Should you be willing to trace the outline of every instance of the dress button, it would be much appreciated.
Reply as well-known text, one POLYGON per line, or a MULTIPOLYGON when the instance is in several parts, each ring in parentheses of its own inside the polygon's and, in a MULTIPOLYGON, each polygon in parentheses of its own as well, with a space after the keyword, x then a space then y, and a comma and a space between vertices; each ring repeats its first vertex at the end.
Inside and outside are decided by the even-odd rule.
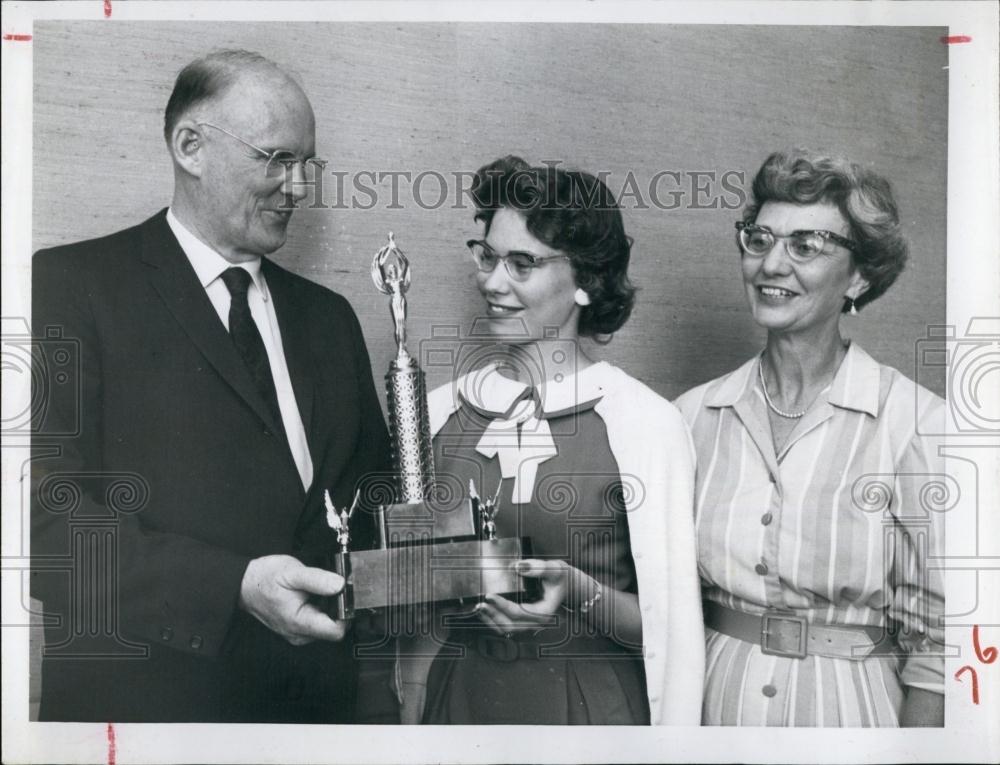
POLYGON ((201 636, 197 635, 193 635, 190 640, 189 644, 192 649, 197 650, 202 646, 203 640, 201 636))
POLYGON ((773 518, 772 514, 769 512, 767 512, 762 515, 761 520, 761 524, 765 526, 769 525, 772 522, 773 518))
POLYGON ((650 650, 646 652, 646 658, 650 659, 654 659, 656 657, 656 653, 654 651, 650 650))
POLYGON ((763 686, 762 691, 763 695, 769 698, 776 696, 777 690, 774 685, 767 684, 763 686))
POLYGON ((765 576, 768 572, 768 567, 764 563, 760 563, 755 566, 755 571, 758 575, 765 576))
POLYGON ((174 634, 172 629, 168 627, 161 628, 160 638, 164 641, 170 641, 174 634))

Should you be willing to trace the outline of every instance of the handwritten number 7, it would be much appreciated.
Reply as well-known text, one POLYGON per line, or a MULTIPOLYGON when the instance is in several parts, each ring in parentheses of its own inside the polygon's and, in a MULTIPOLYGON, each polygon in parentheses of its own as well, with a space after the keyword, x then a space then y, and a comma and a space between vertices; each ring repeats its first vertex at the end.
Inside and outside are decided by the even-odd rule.
POLYGON ((955 674, 955 679, 961 682, 961 675, 967 671, 971 673, 972 681, 972 700, 974 705, 979 705, 979 697, 978 678, 976 670, 971 665, 965 665, 958 670, 955 674))

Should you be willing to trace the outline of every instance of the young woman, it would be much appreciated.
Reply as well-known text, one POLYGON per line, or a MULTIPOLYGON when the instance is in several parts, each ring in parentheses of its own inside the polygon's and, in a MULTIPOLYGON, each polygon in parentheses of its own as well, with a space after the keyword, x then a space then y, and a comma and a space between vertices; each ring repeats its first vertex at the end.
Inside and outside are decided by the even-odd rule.
POLYGON ((429 396, 437 475, 465 488, 471 478, 479 493, 491 495, 499 485, 498 536, 530 536, 534 557, 516 564, 518 575, 539 580, 541 599, 522 605, 495 595, 464 617, 453 618, 435 657, 404 643, 399 672, 403 722, 541 724, 698 724, 702 688, 704 647, 693 535, 694 464, 690 440, 678 410, 648 388, 609 363, 592 361, 578 346, 580 336, 607 336, 623 326, 632 309, 634 291, 626 275, 631 249, 619 208, 606 186, 590 174, 530 165, 509 156, 479 170, 473 192, 483 235, 468 242, 492 347, 474 358, 489 359, 429 396))

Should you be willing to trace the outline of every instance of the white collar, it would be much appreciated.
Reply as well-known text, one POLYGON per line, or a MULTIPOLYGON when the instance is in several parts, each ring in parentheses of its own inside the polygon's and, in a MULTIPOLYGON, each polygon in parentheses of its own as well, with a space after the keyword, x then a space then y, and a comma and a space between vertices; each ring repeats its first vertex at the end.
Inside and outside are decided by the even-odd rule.
MULTIPOLYGON (((880 365, 856 343, 852 340, 832 382, 826 399, 831 405, 868 413, 876 418, 879 414, 880 376, 880 365)), ((758 354, 724 378, 718 388, 706 397, 705 406, 716 408, 734 406, 739 400, 750 397, 756 384, 755 370, 760 358, 758 354)))
MULTIPOLYGON (((234 265, 215 250, 201 240, 178 220, 170 208, 166 214, 167 222, 192 266, 202 286, 207 289, 226 270, 234 265)), ((268 298, 267 287, 262 275, 261 257, 252 260, 235 264, 244 269, 251 275, 253 282, 266 302, 268 298)))

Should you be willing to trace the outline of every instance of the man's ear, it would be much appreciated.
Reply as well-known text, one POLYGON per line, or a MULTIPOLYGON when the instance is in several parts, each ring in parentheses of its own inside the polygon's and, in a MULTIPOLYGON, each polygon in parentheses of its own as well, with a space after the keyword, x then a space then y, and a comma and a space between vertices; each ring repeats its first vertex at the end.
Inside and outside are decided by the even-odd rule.
POLYGON ((203 169, 203 134, 198 125, 190 120, 182 120, 175 125, 171 134, 170 149, 174 162, 186 172, 195 177, 200 177, 203 169))

